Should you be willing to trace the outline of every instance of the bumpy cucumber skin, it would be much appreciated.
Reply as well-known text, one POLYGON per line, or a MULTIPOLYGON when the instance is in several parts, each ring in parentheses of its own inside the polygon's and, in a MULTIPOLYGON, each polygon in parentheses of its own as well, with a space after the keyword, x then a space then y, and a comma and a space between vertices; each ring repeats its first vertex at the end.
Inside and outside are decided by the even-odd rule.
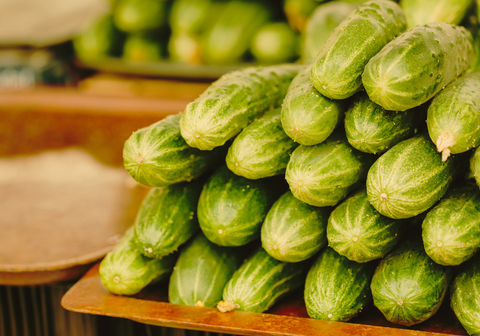
POLYGON ((427 122, 428 130, 431 139, 437 146, 437 150, 445 153, 444 158, 448 158, 449 153, 455 154, 465 152, 480 145, 480 72, 474 72, 463 76, 451 83, 434 98, 428 110, 427 122), (450 143, 441 143, 445 141, 453 141, 450 143))
POLYGON ((371 263, 362 264, 351 261, 340 255, 332 249, 327 247, 319 256, 308 273, 305 285, 304 297, 308 315, 313 318, 322 320, 333 321, 347 321, 362 311, 363 308, 371 302, 372 298, 370 288, 370 284, 375 268, 375 264, 371 263))
POLYGON ((118 295, 133 295, 139 292, 146 286, 152 282, 161 281, 168 278, 173 269, 177 258, 177 254, 173 254, 160 259, 146 257, 136 250, 133 242, 134 236, 133 227, 127 231, 125 235, 113 250, 107 254, 100 264, 99 271, 101 281, 106 288, 111 292, 118 295))
POLYGON ((362 76, 363 84, 370 99, 387 110, 404 111, 420 105, 424 103, 434 96, 452 81, 469 68, 474 56, 471 33, 464 28, 447 23, 437 22, 414 28, 404 33, 389 43, 375 56, 369 61, 362 76))
POLYGON ((285 262, 299 262, 307 259, 311 257, 327 245, 326 234, 327 221, 330 213, 330 209, 324 208, 316 208, 301 201, 294 197, 289 190, 276 201, 269 211, 262 226, 261 233, 262 246, 268 254, 278 260, 285 262))
POLYGON ((470 170, 478 186, 480 187, 480 149, 478 148, 477 148, 472 156, 470 160, 470 170))
POLYGON ((215 307, 222 298, 224 286, 238 268, 243 260, 243 254, 237 249, 221 247, 211 243, 201 232, 189 242, 182 249, 169 282, 169 303, 194 306, 201 304, 206 307, 215 307))
POLYGON ((260 116, 267 110, 280 106, 286 94, 289 85, 301 67, 300 65, 287 64, 265 67, 252 67, 232 72, 224 75, 212 85, 194 101, 188 104, 180 120, 181 135, 191 147, 198 148, 202 150, 209 150, 222 145, 237 134, 256 118, 260 116))
POLYGON ((337 125, 343 121, 344 114, 348 107, 348 102, 344 100, 332 100, 323 96, 314 88, 310 78, 311 65, 305 67, 294 79, 289 88, 282 106, 281 116, 281 120, 284 131, 290 138, 299 143, 307 146, 319 144, 329 137, 337 125))
POLYGON ((364 4, 349 16, 337 27, 328 40, 322 51, 318 54, 311 72, 311 80, 316 89, 323 95, 332 99, 346 99, 362 89, 362 74, 367 63, 374 56, 387 44, 406 29, 406 20, 403 12, 399 5, 392 1, 386 0, 374 0, 364 4))
POLYGON ((451 307, 459 320, 469 335, 476 336, 480 335, 480 256, 478 256, 462 270, 454 280, 450 288, 451 298, 451 307))
POLYGON ((334 209, 328 220, 327 233, 328 245, 341 255, 346 257, 351 260, 359 263, 363 263, 382 258, 398 243, 404 232, 406 223, 383 216, 369 203, 366 191, 363 190, 348 198, 334 209))
POLYGON ((231 302, 239 305, 239 310, 259 313, 265 311, 281 298, 285 295, 294 290, 303 286, 308 268, 308 265, 304 263, 287 263, 279 261, 272 257, 260 247, 253 255, 249 257, 233 275, 226 285, 223 292, 223 300, 231 302))
POLYGON ((189 146, 181 136, 179 127, 180 115, 173 115, 165 118, 158 122, 134 132, 125 143, 123 151, 124 166, 131 176, 138 182, 151 187, 160 187, 191 180, 198 177, 218 163, 219 159, 224 156, 224 149, 219 149, 208 152, 204 152, 189 146))
POLYGON ((221 246, 241 246, 259 237, 262 223, 270 207, 275 200, 273 193, 266 181, 262 180, 249 180, 243 177, 238 176, 231 172, 225 165, 215 171, 204 186, 198 204, 198 218, 200 227, 207 238, 212 242, 221 246))
POLYGON ((434 263, 424 252, 421 240, 404 241, 380 262, 376 270, 371 283, 374 305, 381 311, 388 321, 398 324, 409 326, 423 322, 435 314, 443 301, 449 285, 452 273, 451 269, 434 263))
POLYGON ((384 152, 401 141, 409 138, 415 134, 420 123, 425 121, 425 109, 421 107, 400 113, 393 111, 387 111, 369 99, 366 93, 358 93, 345 116, 345 132, 350 145, 356 149, 363 152, 375 154, 384 152))
POLYGON ((475 185, 471 183, 451 191, 436 207, 429 211, 422 225, 422 233, 425 250, 429 257, 438 264, 446 266, 457 266, 474 256, 480 249, 480 189, 475 185))
POLYGON ((292 141, 283 130, 281 123, 280 108, 270 111, 246 127, 235 139, 229 149, 227 154, 226 161, 228 168, 237 175, 250 179, 258 179, 283 174, 285 171, 292 152, 299 145, 292 141))
POLYGON ((358 151, 352 148, 339 130, 324 142, 314 146, 299 146, 293 153, 287 168, 285 177, 294 196, 300 200, 311 205, 320 207, 331 206, 337 204, 341 200, 352 190, 365 180, 369 168, 374 160, 373 156, 358 151))
POLYGON ((182 183, 160 188, 152 188, 144 200, 137 214, 134 226, 135 240, 136 249, 149 258, 161 258, 177 250, 179 246, 185 242, 197 232, 199 228, 196 212, 197 204, 202 188, 201 182, 197 181, 189 183, 182 183))
POLYGON ((407 27, 411 28, 433 22, 446 22, 454 24, 459 24, 462 20, 467 12, 473 0, 402 0, 400 4, 404 11, 407 22, 407 27))
POLYGON ((366 184, 369 202, 383 215, 391 218, 398 219, 413 217, 427 210, 437 202, 445 193, 457 174, 463 167, 463 158, 459 156, 452 157, 447 162, 442 162, 442 158, 426 133, 421 133, 410 139, 402 141, 386 152, 373 164, 368 173, 366 184))

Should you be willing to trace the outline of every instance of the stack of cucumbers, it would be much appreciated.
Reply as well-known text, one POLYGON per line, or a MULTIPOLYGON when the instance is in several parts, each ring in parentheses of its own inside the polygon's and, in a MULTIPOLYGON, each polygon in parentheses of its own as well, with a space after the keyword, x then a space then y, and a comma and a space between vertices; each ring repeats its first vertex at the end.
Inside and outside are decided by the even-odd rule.
POLYGON ((263 312, 289 293, 303 296, 310 317, 330 321, 348 321, 372 303, 393 323, 409 326, 425 321, 436 313, 443 301, 448 301, 469 335, 480 335, 480 231, 480 151, 480 98, 480 74, 471 65, 475 56, 471 32, 458 24, 471 2, 449 1, 457 9, 454 16, 444 1, 405 1, 373 0, 358 6, 338 24, 315 57, 306 64, 287 64, 242 69, 222 76, 183 111, 133 133, 124 146, 124 166, 135 180, 152 188, 144 200, 132 229, 99 266, 103 284, 114 294, 133 295, 150 283, 169 277, 169 302, 200 307, 216 307, 223 312, 234 310, 263 312), (432 12, 436 2, 443 5, 432 12))

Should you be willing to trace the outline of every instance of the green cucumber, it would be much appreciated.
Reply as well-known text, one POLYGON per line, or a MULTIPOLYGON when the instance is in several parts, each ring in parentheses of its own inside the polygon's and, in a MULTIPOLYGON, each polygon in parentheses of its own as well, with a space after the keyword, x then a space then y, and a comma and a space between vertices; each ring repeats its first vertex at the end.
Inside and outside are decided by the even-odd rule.
POLYGON ((352 190, 365 180, 368 170, 374 159, 373 156, 359 152, 352 148, 339 130, 324 142, 314 146, 299 146, 293 153, 287 168, 285 177, 294 196, 300 200, 311 205, 321 207, 334 205, 344 198, 352 190))
POLYGON ((299 48, 299 38, 286 22, 274 22, 263 25, 255 34, 252 39, 251 46, 251 51, 256 60, 263 64, 279 64, 293 61, 298 58, 299 48))
POLYGON ((262 246, 268 254, 278 260, 286 262, 299 262, 307 259, 311 257, 327 245, 326 234, 327 221, 330 213, 329 209, 321 208, 317 208, 302 202, 295 197, 289 190, 276 201, 269 211, 262 226, 261 233, 262 246))
POLYGON ((134 226, 135 240, 136 249, 148 257, 161 258, 177 250, 180 245, 184 243, 197 232, 199 228, 196 211, 198 201, 203 184, 199 181, 188 183, 182 183, 160 188, 152 188, 144 200, 137 214, 134 226))
POLYGON ((421 133, 410 139, 402 141, 386 152, 373 164, 368 173, 367 180, 367 187, 368 199, 378 212, 385 216, 397 219, 413 217, 427 210, 437 202, 445 193, 453 180, 463 167, 461 157, 457 156, 443 163, 441 156, 436 150, 435 146, 430 140, 427 134, 421 133))
POLYGON ((424 252, 421 240, 414 239, 402 243, 381 261, 376 270, 372 280, 371 287, 374 304, 383 314, 389 322, 409 326, 423 322, 435 314, 443 301, 451 278, 451 269, 434 263, 424 252))
POLYGON ((227 166, 231 171, 240 176, 250 179, 258 179, 277 175, 284 174, 292 152, 298 145, 286 135, 281 126, 281 121, 280 108, 269 111, 246 127, 235 139, 229 149, 226 159, 227 166))
POLYGON ((451 154, 456 154, 465 152, 480 145, 480 97, 478 93, 480 90, 480 71, 465 75, 452 82, 433 99, 428 110, 427 122, 428 130, 431 139, 437 146, 437 151, 442 153, 442 160, 445 161, 451 154))
POLYGON ((165 25, 167 21, 167 14, 169 5, 169 1, 163 0, 119 0, 114 9, 113 13, 116 26, 121 30, 126 32, 133 33, 150 30, 165 25))
POLYGON ((429 257, 438 264, 446 266, 455 266, 460 264, 473 257, 480 249, 480 189, 475 185, 468 184, 460 188, 455 189, 446 196, 436 207, 429 211, 422 225, 422 233, 425 250, 429 257))
POLYGON ((185 141, 181 136, 179 123, 181 115, 173 115, 167 117, 160 121, 149 126, 136 131, 130 137, 125 143, 123 152, 124 166, 131 176, 138 182, 153 187, 159 187, 181 182, 189 181, 198 177, 218 163, 219 159, 223 157, 224 153, 224 149, 219 149, 209 152, 205 152, 189 147, 185 141))
POLYGON ((237 134, 256 118, 260 116, 267 110, 280 106, 284 98, 291 81, 301 67, 298 65, 287 64, 265 67, 252 67, 228 73, 215 82, 198 98, 187 105, 180 122, 181 133, 183 137, 190 146, 204 150, 209 150, 222 145, 237 134))
POLYGON ((369 203, 366 191, 362 190, 347 199, 335 208, 328 220, 327 233, 328 245, 341 255, 346 257, 351 260, 359 263, 363 263, 384 257, 398 242, 404 233, 406 224, 399 220, 394 220, 384 216, 377 212, 373 206, 369 203))
POLYGON ((249 257, 233 275, 224 288, 223 295, 223 300, 216 306, 220 311, 225 312, 234 309, 245 311, 261 313, 269 308, 285 295, 294 290, 303 286, 308 266, 304 263, 287 263, 276 260, 260 247, 253 255, 249 257))
POLYGON ((355 148, 363 152, 376 154, 381 153, 392 147, 399 142, 413 136, 421 122, 425 122, 425 109, 421 107, 400 113, 393 111, 388 111, 370 100, 366 93, 359 93, 355 98, 350 108, 345 115, 345 129, 348 141, 355 148))
POLYGON ((465 16, 473 0, 402 0, 400 4, 405 13, 408 28, 412 28, 429 23, 436 22, 446 22, 455 24, 459 24, 465 16))
POLYGON ((475 150, 475 151, 470 160, 470 171, 475 179, 477 186, 480 186, 480 147, 475 150))
POLYGON ((308 315, 313 318, 322 320, 335 321, 347 321, 362 311, 364 307, 370 303, 372 299, 370 288, 370 284, 375 268, 375 264, 369 263, 361 264, 351 261, 340 255, 331 248, 326 248, 319 256, 308 273, 305 285, 304 297, 308 315))
POLYGON ((367 63, 374 56, 389 42, 405 30, 406 26, 405 16, 399 5, 392 1, 386 0, 373 0, 364 4, 346 18, 334 31, 317 57, 311 72, 311 80, 316 89, 323 95, 332 99, 346 99, 362 89, 362 80, 361 76, 367 63))
POLYGON ((270 207, 275 200, 273 192, 265 180, 251 180, 235 175, 226 166, 222 166, 213 173, 207 181, 200 196, 198 204, 198 218, 200 227, 207 238, 214 243, 221 246, 241 246, 259 237, 262 223, 270 207))
POLYGON ((243 254, 238 249, 221 247, 212 243, 201 233, 200 233, 181 249, 180 255, 170 278, 168 295, 170 303, 204 307, 215 307, 222 298, 224 286, 238 268, 243 260, 243 254))
POLYGON ((146 257, 137 250, 134 243, 134 235, 133 228, 130 228, 112 251, 107 254, 100 264, 99 271, 101 283, 111 292, 118 295, 133 295, 139 292, 150 283, 155 282, 162 281, 168 278, 173 269, 177 258, 176 254, 169 255, 161 259, 146 257))
POLYGON ((306 66, 293 80, 289 88, 282 107, 281 118, 283 128, 286 134, 295 141, 303 145, 309 146, 319 144, 329 137, 337 125, 343 121, 343 117, 348 107, 347 101, 338 101, 332 100, 323 96, 314 88, 310 78, 310 72, 311 66, 306 66))
POLYGON ((362 76, 363 84, 370 99, 387 110, 404 111, 423 104, 433 97, 447 85, 469 68, 474 56, 471 34, 465 28, 456 26, 449 23, 437 22, 414 28, 404 33, 388 44, 375 56, 369 61, 362 76))
POLYGON ((176 0, 172 3, 172 7, 169 16, 169 24, 173 33, 178 34, 184 34, 188 35, 200 33, 207 22, 209 16, 209 12, 213 4, 213 0, 176 0))
POLYGON ((480 257, 476 257, 454 280, 450 288, 451 296, 451 307, 464 328, 465 328, 469 335, 476 336, 480 335, 480 257))
POLYGON ((164 46, 161 41, 156 34, 148 33, 150 34, 142 33, 137 33, 133 34, 128 35, 123 47, 123 53, 122 58, 127 61, 140 62, 157 62, 161 60, 164 53, 165 53, 164 46))

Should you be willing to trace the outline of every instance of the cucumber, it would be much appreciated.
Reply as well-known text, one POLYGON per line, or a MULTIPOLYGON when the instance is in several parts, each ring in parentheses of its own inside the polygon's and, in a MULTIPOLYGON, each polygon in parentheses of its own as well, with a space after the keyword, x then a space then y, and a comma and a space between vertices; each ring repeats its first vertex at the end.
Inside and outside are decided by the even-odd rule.
POLYGON ((372 280, 371 287, 374 304, 383 314, 389 322, 409 326, 423 322, 435 314, 443 301, 451 278, 451 269, 434 263, 424 252, 421 240, 415 239, 402 243, 381 261, 376 270, 372 280))
POLYGON ((323 95, 332 99, 346 99, 362 89, 362 73, 367 62, 374 56, 390 41, 404 31, 406 27, 405 16, 399 5, 390 0, 374 0, 364 4, 351 14, 336 28, 315 60, 311 73, 311 80, 316 89, 323 95))
POLYGON ((356 6, 348 3, 337 1, 324 4, 317 6, 308 20, 303 33, 302 54, 302 58, 304 62, 308 62, 316 58, 337 26, 352 12, 356 9, 356 6))
POLYGON ((150 283, 166 280, 172 271, 178 256, 173 254, 160 259, 146 257, 137 250, 133 242, 134 236, 133 228, 130 228, 112 251, 107 254, 100 264, 99 271, 100 279, 104 286, 111 292, 118 295, 133 295, 139 292, 150 283))
POLYGON ((463 169, 463 158, 457 156, 445 162, 441 161, 441 156, 436 150, 434 145, 430 140, 427 134, 421 133, 410 139, 402 141, 386 152, 373 164, 368 173, 367 180, 367 185, 368 200, 378 212, 385 216, 396 219, 413 217, 427 210, 443 196, 455 177, 463 169))
POLYGON ((149 126, 136 131, 129 138, 125 143, 123 151, 124 166, 131 176, 138 182, 153 187, 159 187, 181 182, 192 180, 200 176, 219 162, 225 153, 224 149, 219 149, 209 152, 205 152, 189 147, 181 136, 179 127, 180 115, 171 115, 149 126))
POLYGON ((175 0, 172 4, 171 10, 169 14, 169 24, 173 33, 189 35, 200 33, 206 24, 209 17, 209 12, 211 9, 213 4, 213 0, 175 0))
POLYGON ((157 62, 161 60, 162 56, 165 52, 164 47, 161 42, 163 42, 152 34, 138 33, 133 34, 129 34, 125 42, 123 49, 123 53, 122 57, 124 60, 136 62, 157 62))
POLYGON ((295 141, 303 145, 309 146, 319 144, 329 137, 337 125, 343 121, 344 114, 348 108, 347 101, 332 100, 323 96, 314 88, 310 78, 310 72, 311 66, 306 66, 293 80, 289 88, 282 107, 281 118, 283 128, 286 134, 295 141))
POLYGON ((329 209, 313 207, 295 198, 289 190, 276 201, 269 211, 261 228, 261 236, 262 246, 268 254, 278 260, 285 262, 299 262, 307 259, 311 257, 327 245, 326 234, 327 221, 330 213, 329 209))
POLYGON ((284 174, 292 152, 298 145, 286 135, 282 128, 281 123, 280 108, 269 111, 246 127, 235 139, 229 149, 227 154, 226 161, 228 168, 237 175, 250 179, 258 179, 277 175, 284 174))
POLYGON ((365 89, 370 99, 387 110, 404 111, 420 105, 432 98, 447 85, 469 68, 474 56, 471 34, 465 28, 456 26, 449 23, 437 22, 414 28, 404 33, 388 44, 375 56, 369 61, 362 76, 365 89))
POLYGON ((117 27, 121 30, 129 33, 133 33, 145 31, 160 27, 167 23, 167 14, 169 5, 169 1, 163 0, 120 0, 113 10, 114 20, 117 27))
POLYGON ((198 204, 198 218, 200 227, 207 238, 212 242, 221 246, 241 246, 259 237, 262 223, 270 207, 275 200, 273 192, 265 180, 250 180, 236 175, 223 165, 212 174, 204 186, 198 204))
POLYGON ((480 149, 477 148, 472 156, 470 160, 470 170, 477 184, 477 186, 480 186, 480 149))
POLYGON ((221 312, 225 312, 234 309, 245 311, 261 313, 269 308, 277 301, 290 292, 303 286, 308 267, 305 263, 287 263, 276 260, 261 248, 258 248, 242 265, 233 275, 224 288, 223 295, 223 300, 216 306, 221 312))
POLYGON ((256 60, 263 64, 276 64, 290 62, 298 58, 299 54, 299 38, 286 22, 275 22, 263 25, 255 34, 252 39, 251 46, 251 51, 256 60))
POLYGON ((198 98, 187 105, 180 122, 181 133, 183 137, 190 146, 204 150, 209 150, 222 145, 237 134, 256 118, 260 116, 267 110, 280 106, 284 98, 290 83, 302 66, 289 64, 265 67, 252 67, 228 73, 215 82, 198 98))
POLYGON ((369 203, 366 191, 362 190, 347 199, 335 208, 328 219, 327 233, 328 245, 341 255, 346 257, 351 260, 359 263, 363 263, 384 257, 398 242, 404 233, 406 224, 399 220, 394 220, 384 216, 377 212, 373 206, 369 203))
POLYGON ((371 302, 372 298, 370 290, 370 284, 375 268, 375 264, 369 263, 361 264, 351 261, 340 255, 331 248, 326 248, 318 257, 309 271, 305 285, 304 297, 308 315, 313 318, 322 320, 337 321, 347 321, 363 310, 363 308, 371 302))
POLYGON ((294 196, 300 200, 311 205, 322 207, 335 205, 341 200, 353 189, 363 183, 366 177, 369 167, 373 163, 374 157, 357 151, 350 146, 339 130, 323 143, 313 146, 299 146, 293 153, 287 168, 285 177, 294 196))
POLYGON ((450 288, 451 296, 451 307, 464 328, 465 328, 469 335, 480 336, 480 257, 476 257, 454 280, 450 288))
POLYGON ((160 188, 152 188, 144 200, 137 214, 134 226, 135 240, 136 249, 146 256, 152 258, 161 258, 176 251, 180 245, 184 243, 198 231, 199 227, 196 213, 196 209, 202 186, 200 181, 188 183, 182 183, 160 188))
POLYGON ((480 145, 480 98, 478 94, 480 90, 480 71, 465 75, 452 82, 433 99, 428 110, 427 122, 428 130, 430 137, 437 147, 437 151, 442 153, 442 161, 447 160, 451 153, 456 154, 465 152, 480 145))
POLYGON ((207 307, 215 307, 222 298, 223 290, 225 285, 240 265, 243 260, 243 254, 238 249, 230 248, 220 247, 212 243, 201 233, 200 233, 182 248, 179 257, 170 278, 168 295, 170 303, 194 306, 207 307))
POLYGON ((413 136, 421 123, 425 121, 425 108, 420 107, 400 113, 393 111, 388 111, 370 100, 367 94, 360 93, 355 96, 353 103, 345 116, 345 129, 348 141, 355 148, 363 152, 376 154, 381 153, 392 147, 399 142, 413 136))
POLYGON ((405 13, 408 28, 412 28, 429 23, 438 22, 446 22, 455 24, 459 24, 465 16, 473 0, 402 0, 400 4, 405 13))
POLYGON ((422 233, 425 250, 429 257, 438 264, 446 266, 454 266, 459 265, 474 256, 480 249, 480 190, 475 184, 468 184, 451 191, 436 207, 429 211, 422 225, 422 233))

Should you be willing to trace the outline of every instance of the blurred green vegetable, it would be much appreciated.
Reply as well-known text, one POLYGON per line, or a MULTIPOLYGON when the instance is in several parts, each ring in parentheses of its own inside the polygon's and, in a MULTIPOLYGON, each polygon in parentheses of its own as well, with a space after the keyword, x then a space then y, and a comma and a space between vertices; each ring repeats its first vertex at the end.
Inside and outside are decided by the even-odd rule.
POLYGON ((171 60, 187 63, 201 63, 200 52, 200 46, 199 39, 189 34, 180 32, 172 34, 168 43, 168 49, 171 60))
POLYGON ((120 0, 115 8, 113 13, 116 26, 121 30, 127 32, 132 33, 144 31, 151 29, 157 28, 165 24, 167 21, 168 1, 164 0, 120 0))
POLYGON ((404 11, 406 16, 408 28, 413 28, 419 25, 436 22, 447 22, 455 24, 459 24, 465 16, 473 0, 401 0, 400 4, 404 11))
POLYGON ((308 18, 312 12, 320 3, 325 2, 324 0, 285 0, 284 5, 284 11, 290 25, 293 29, 300 32, 303 31, 306 24, 308 18))
POLYGON ((169 18, 170 26, 173 32, 177 34, 181 33, 186 34, 197 34, 204 28, 206 21, 209 15, 213 0, 175 0, 173 3, 169 18))
POLYGON ((130 34, 127 38, 124 45, 123 52, 123 57, 125 60, 139 62, 153 62, 161 60, 162 56, 165 52, 161 42, 158 37, 151 33, 137 33, 135 34, 130 34))
POLYGON ((261 63, 274 64, 279 63, 283 63, 291 61, 298 57, 299 39, 297 35, 286 22, 278 22, 264 25, 253 37, 251 49, 253 56, 261 63))

